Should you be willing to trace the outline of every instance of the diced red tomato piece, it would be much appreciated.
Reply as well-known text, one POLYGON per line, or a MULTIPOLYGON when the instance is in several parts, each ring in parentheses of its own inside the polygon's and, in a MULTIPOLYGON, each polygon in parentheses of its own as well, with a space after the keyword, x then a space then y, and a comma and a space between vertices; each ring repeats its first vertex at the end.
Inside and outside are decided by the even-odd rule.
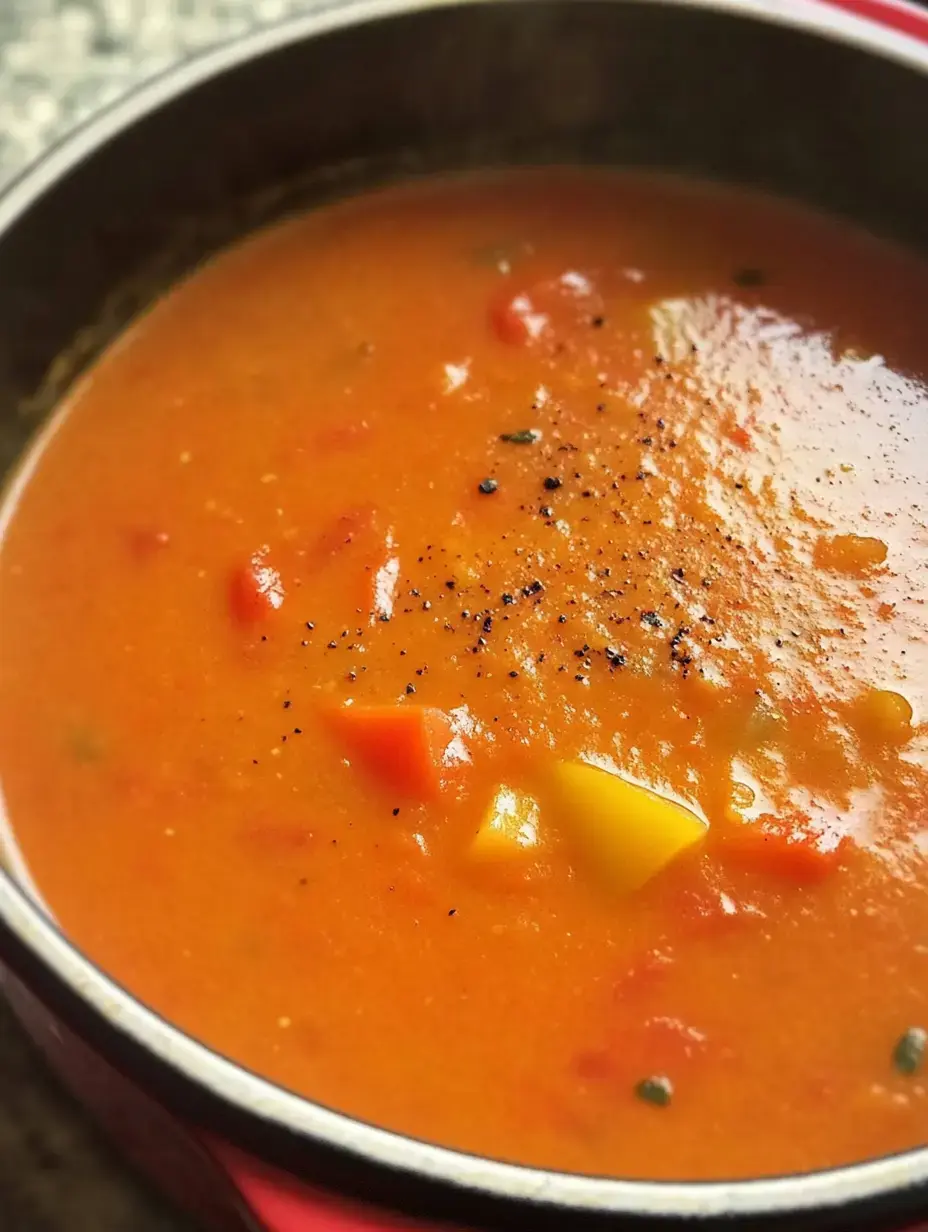
POLYGON ((282 606, 285 596, 285 590, 279 573, 267 560, 268 548, 263 548, 254 554, 248 564, 233 570, 229 582, 229 601, 233 616, 242 624, 250 625, 262 620, 282 606))
POLYGON ((361 419, 337 423, 325 428, 318 433, 314 439, 312 447, 315 456, 342 452, 355 446, 369 434, 370 428, 368 421, 361 419))
POLYGON ((846 837, 829 833, 815 827, 808 815, 798 810, 780 815, 763 814, 754 821, 726 827, 720 839, 720 850, 726 858, 744 867, 785 877, 800 883, 816 882, 836 869, 849 842, 846 837))
POLYGON ((377 524, 377 511, 373 505, 365 504, 348 510, 323 527, 309 552, 309 563, 315 565, 322 564, 326 560, 337 555, 363 539, 373 539, 377 524))
POLYGON ((133 558, 140 562, 145 562, 168 546, 170 542, 170 537, 166 531, 148 528, 135 528, 129 533, 128 540, 129 551, 133 558))
POLYGON ((762 918, 762 912, 736 894, 710 854, 701 854, 696 858, 682 861, 665 871, 654 887, 654 901, 660 904, 670 936, 688 940, 701 936, 714 936, 738 926, 751 918, 762 918))
POLYGON ((662 986, 674 965, 675 957, 672 951, 665 949, 651 949, 632 965, 614 984, 614 994, 617 1000, 623 1004, 640 1000, 662 986))
POLYGON ((638 1021, 625 1023, 617 1036, 607 1046, 584 1050, 574 1058, 573 1069, 582 1082, 592 1086, 607 1086, 632 1092, 636 1081, 650 1074, 666 1073, 679 1077, 707 1056, 709 1049, 709 1038, 704 1032, 671 1015, 657 1015, 638 1021))
POLYGON ((708 1049, 708 1038, 705 1033, 673 1016, 656 1016, 647 1019, 637 1031, 630 1031, 623 1042, 625 1046, 622 1051, 623 1066, 630 1069, 633 1074, 662 1073, 679 1073, 686 1065, 704 1057, 708 1049))
POLYGON ((513 294, 510 288, 506 293, 492 302, 490 308, 490 321, 494 333, 499 340, 509 345, 524 346, 541 336, 548 324, 547 314, 536 310, 529 295, 524 290, 513 294))
POLYGON ((312 844, 314 837, 313 832, 304 825, 297 823, 263 817, 250 820, 243 824, 239 832, 244 843, 251 852, 271 858, 290 858, 312 844))
POLYGON ((461 760, 456 753, 457 739, 450 718, 440 709, 400 703, 395 705, 345 706, 336 708, 329 712, 332 727, 346 751, 386 787, 396 792, 422 799, 433 798, 438 795, 449 773, 460 767, 461 760))
POLYGON ((555 277, 540 278, 534 282, 517 286, 509 281, 490 302, 489 318, 492 331, 499 340, 507 345, 526 346, 546 338, 556 340, 559 335, 567 335, 577 328, 588 328, 595 322, 602 323, 602 301, 591 280, 584 274, 575 270, 568 270, 555 277))

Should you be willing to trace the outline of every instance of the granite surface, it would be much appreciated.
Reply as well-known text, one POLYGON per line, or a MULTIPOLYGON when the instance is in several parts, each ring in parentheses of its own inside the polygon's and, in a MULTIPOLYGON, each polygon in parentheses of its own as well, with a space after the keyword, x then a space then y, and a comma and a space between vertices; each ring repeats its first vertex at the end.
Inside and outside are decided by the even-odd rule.
MULTIPOLYGON (((0 187, 83 118, 115 99, 142 79, 217 42, 310 7, 312 0, 0 0, 0 187)), ((193 1232, 188 1223, 136 1180, 81 1112, 57 1086, 0 1001, 0 1232, 193 1232)))

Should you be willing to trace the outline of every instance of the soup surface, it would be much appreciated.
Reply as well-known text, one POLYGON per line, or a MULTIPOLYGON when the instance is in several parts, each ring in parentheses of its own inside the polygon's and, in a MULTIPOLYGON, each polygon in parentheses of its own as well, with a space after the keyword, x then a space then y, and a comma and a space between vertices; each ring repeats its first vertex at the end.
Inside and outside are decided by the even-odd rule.
POLYGON ((749 195, 657 178, 565 170, 440 180, 380 192, 277 225, 217 258, 159 303, 79 382, 17 489, 0 556, 0 774, 15 834, 38 886, 69 936, 140 998, 222 1052, 297 1091, 373 1122, 478 1153, 562 1169, 641 1177, 722 1177, 811 1169, 914 1146, 928 1139, 928 804, 928 608, 927 267, 837 223, 749 195))

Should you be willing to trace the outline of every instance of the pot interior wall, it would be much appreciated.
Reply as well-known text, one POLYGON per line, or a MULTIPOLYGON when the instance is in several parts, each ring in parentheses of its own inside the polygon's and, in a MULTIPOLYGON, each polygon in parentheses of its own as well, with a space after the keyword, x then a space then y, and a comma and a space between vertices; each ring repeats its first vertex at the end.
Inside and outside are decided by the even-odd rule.
POLYGON ((512 162, 590 161, 661 167, 765 187, 841 212, 909 243, 928 249, 928 149, 922 124, 928 111, 928 76, 824 39, 718 12, 682 6, 585 0, 524 0, 520 3, 448 6, 351 26, 240 63, 164 106, 88 156, 0 240, 0 466, 13 461, 39 417, 88 358, 163 285, 238 231, 294 204, 387 176, 426 169, 512 162), (66 352, 47 381, 49 365, 66 352))

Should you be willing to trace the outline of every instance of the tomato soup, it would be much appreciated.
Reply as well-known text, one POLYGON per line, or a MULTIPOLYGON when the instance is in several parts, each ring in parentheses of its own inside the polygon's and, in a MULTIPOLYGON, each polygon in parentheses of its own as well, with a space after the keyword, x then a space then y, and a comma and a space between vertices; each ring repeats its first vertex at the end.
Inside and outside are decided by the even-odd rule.
POLYGON ((838 222, 748 194, 660 178, 570 170, 439 179, 376 192, 277 224, 219 256, 159 302, 79 381, 11 495, 0 561, 0 773, 12 827, 36 884, 69 938, 146 1003, 222 1053, 301 1094, 382 1126, 488 1156, 565 1170, 653 1178, 741 1177, 827 1167, 919 1145, 928 1139, 928 727, 928 417, 927 266, 838 222))

